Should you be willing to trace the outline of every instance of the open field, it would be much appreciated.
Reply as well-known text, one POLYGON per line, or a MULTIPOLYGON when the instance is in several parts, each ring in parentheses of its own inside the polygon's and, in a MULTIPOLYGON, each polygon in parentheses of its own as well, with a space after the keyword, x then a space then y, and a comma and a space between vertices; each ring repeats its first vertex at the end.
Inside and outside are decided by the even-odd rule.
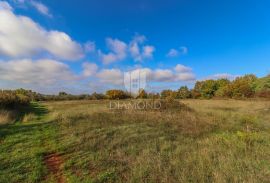
POLYGON ((270 101, 207 100, 182 100, 189 108, 182 108, 172 107, 162 111, 110 110, 108 106, 109 101, 77 101, 47 102, 34 105, 32 113, 28 113, 14 124, 4 124, 4 114, 8 120, 11 114, 3 113, 0 129, 0 182, 113 182, 269 182, 270 175, 270 101))

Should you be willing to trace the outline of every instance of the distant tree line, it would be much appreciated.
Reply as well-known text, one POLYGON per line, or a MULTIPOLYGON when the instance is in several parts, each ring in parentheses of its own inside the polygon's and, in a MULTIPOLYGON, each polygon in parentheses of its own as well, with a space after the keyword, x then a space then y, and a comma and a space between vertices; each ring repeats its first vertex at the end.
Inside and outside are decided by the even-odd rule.
POLYGON ((246 75, 241 77, 237 77, 235 80, 231 81, 227 79, 210 80, 200 81, 196 82, 194 89, 191 90, 191 94, 193 98, 204 98, 208 99, 213 98, 230 98, 241 99, 259 97, 266 98, 270 98, 270 75, 262 78, 258 78, 254 75, 246 75))
MULTIPOLYGON (((270 75, 262 78, 258 78, 254 75, 244 75, 246 76, 238 77, 232 81, 225 79, 220 79, 214 80, 212 79, 200 81, 197 81, 193 89, 190 89, 186 86, 181 86, 177 91, 169 90, 164 90, 159 93, 148 93, 147 94, 145 90, 141 90, 139 94, 136 98, 146 99, 149 98, 159 98, 163 99, 167 98, 182 99, 186 99, 190 98, 199 99, 224 98, 244 99, 249 98, 270 98, 270 75)), ((119 90, 108 90, 105 96, 110 99, 119 99, 132 98, 129 94, 123 91, 119 90)))
MULTIPOLYGON (((148 93, 144 90, 141 90, 136 98, 145 99, 163 99, 167 98, 180 99, 186 99, 190 98, 199 99, 224 98, 246 99, 247 98, 270 98, 270 75, 262 78, 258 78, 254 75, 247 75, 240 77, 238 77, 232 81, 225 79, 209 80, 197 81, 193 89, 190 89, 186 86, 182 86, 177 90, 164 90, 159 93, 148 93)), ((19 89, 15 90, 0 90, 0 108, 11 108, 15 106, 24 105, 29 105, 31 101, 50 101, 73 100, 95 100, 108 99, 112 100, 121 99, 126 99, 133 98, 128 92, 120 90, 108 90, 105 94, 99 93, 86 94, 76 95, 69 94, 65 92, 61 92, 57 95, 46 95, 31 91, 32 90, 19 89)))

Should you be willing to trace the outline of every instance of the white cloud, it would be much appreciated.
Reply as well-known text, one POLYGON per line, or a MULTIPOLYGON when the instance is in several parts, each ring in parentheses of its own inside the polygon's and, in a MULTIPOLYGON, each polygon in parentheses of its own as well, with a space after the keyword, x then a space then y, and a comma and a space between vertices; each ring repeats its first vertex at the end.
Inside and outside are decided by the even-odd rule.
POLYGON ((84 46, 85 51, 89 53, 92 53, 96 51, 96 46, 95 42, 89 41, 85 43, 84 46))
MULTIPOLYGON (((172 82, 184 82, 193 81, 196 79, 195 75, 192 71, 191 68, 189 71, 185 70, 184 72, 178 70, 177 72, 175 69, 157 69, 153 70, 148 68, 140 68, 132 70, 132 73, 139 73, 138 71, 140 70, 140 73, 144 73, 146 74, 147 80, 149 83, 154 82, 165 82, 163 83, 172 82)), ((100 82, 108 84, 119 85, 123 85, 124 76, 124 72, 118 69, 103 69, 96 75, 100 82)))
POLYGON ((149 77, 150 77, 150 81, 161 82, 178 82, 193 81, 197 78, 196 77, 191 68, 183 65, 178 64, 172 69, 163 69, 149 70, 151 71, 149 77))
POLYGON ((45 53, 53 56, 60 59, 69 60, 75 60, 79 59, 83 57, 83 51, 80 45, 71 39, 66 33, 53 30, 49 32, 31 19, 25 16, 16 15, 12 12, 10 8, 2 8, 0 11, 0 54, 3 56, 15 58, 24 57, 30 57, 45 53))
POLYGON ((110 52, 107 54, 105 54, 100 51, 99 50, 99 54, 103 63, 103 64, 107 64, 114 63, 115 62, 124 60, 127 56, 127 44, 122 41, 121 41, 117 39, 107 38, 106 40, 107 46, 111 52, 110 52))
POLYGON ((142 44, 146 41, 146 37, 142 35, 136 35, 130 43, 129 46, 129 51, 132 57, 135 61, 139 61, 140 62, 146 59, 149 59, 153 57, 153 54, 155 50, 155 47, 150 45, 144 45, 142 44))
POLYGON ((152 79, 155 81, 163 82, 172 81, 174 79, 174 75, 172 71, 168 69, 158 69, 154 71, 152 71, 152 79))
POLYGON ((177 57, 181 55, 186 55, 188 52, 188 48, 184 46, 183 46, 178 49, 173 49, 175 48, 171 49, 170 50, 167 55, 169 57, 177 57))
POLYGON ((4 62, 0 60, 0 74, 1 76, 0 80, 15 82, 21 84, 30 84, 46 86, 47 85, 52 85, 59 82, 68 81, 74 81, 78 79, 78 77, 72 73, 68 65, 57 61, 53 60, 46 59, 33 61, 29 59, 24 59, 22 60, 15 60, 4 62))
POLYGON ((220 79, 226 79, 233 80, 238 77, 240 76, 238 75, 234 75, 227 73, 219 73, 217 74, 216 74, 208 76, 204 79, 202 80, 215 79, 213 80, 220 79))
POLYGON ((194 81, 196 78, 195 74, 191 72, 187 72, 183 73, 177 73, 176 75, 176 79, 174 80, 179 81, 194 81))
POLYGON ((3 10, 11 11, 14 9, 9 5, 10 4, 4 1, 0 1, 0 11, 3 10))
POLYGON ((96 64, 87 62, 84 62, 82 66, 83 68, 83 76, 86 77, 92 76, 95 75, 98 69, 98 66, 96 64))
POLYGON ((140 55, 140 50, 139 45, 135 42, 133 43, 131 43, 129 50, 131 54, 132 57, 136 59, 134 60, 141 60, 140 55))
POLYGON ((116 85, 122 85, 123 83, 123 72, 122 74, 121 70, 117 69, 104 69, 102 70, 96 75, 100 80, 103 84, 104 83, 116 85))
POLYGON ((110 64, 115 62, 122 61, 127 58, 130 57, 134 59, 136 61, 142 62, 146 59, 151 59, 155 50, 155 47, 150 45, 145 45, 144 42, 146 41, 146 37, 142 35, 137 35, 128 43, 126 43, 122 41, 117 39, 107 38, 106 41, 107 46, 109 50, 109 53, 105 53, 99 49, 98 53, 100 58, 104 65, 105 64, 110 64))
POLYGON ((179 55, 179 51, 175 49, 171 49, 167 55, 169 57, 177 57, 179 55))
POLYGON ((143 50, 142 58, 152 58, 153 56, 153 52, 155 51, 155 47, 151 46, 145 46, 144 45, 143 50))
POLYGON ((32 6, 37 9, 37 11, 41 12, 40 13, 49 17, 52 17, 52 15, 49 11, 49 8, 47 6, 40 2, 34 1, 29 1, 32 6))
POLYGON ((12 0, 16 7, 22 8, 25 9, 29 6, 33 7, 34 8, 40 13, 48 17, 52 18, 53 16, 50 12, 49 8, 44 4, 39 1, 33 0, 12 0))
POLYGON ((89 79, 95 79, 95 76, 98 69, 97 65, 93 63, 85 62, 82 65, 82 70, 80 74, 75 74, 68 65, 61 62, 55 60, 45 59, 36 60, 28 59, 19 59, 21 60, 0 61, 0 88, 11 89, 21 88, 31 89, 43 93, 57 93, 60 91, 65 91, 79 94, 83 92, 87 93, 91 91, 94 92, 88 85, 89 79))
POLYGON ((177 64, 174 69, 176 72, 189 72, 193 70, 189 67, 179 64, 177 64))

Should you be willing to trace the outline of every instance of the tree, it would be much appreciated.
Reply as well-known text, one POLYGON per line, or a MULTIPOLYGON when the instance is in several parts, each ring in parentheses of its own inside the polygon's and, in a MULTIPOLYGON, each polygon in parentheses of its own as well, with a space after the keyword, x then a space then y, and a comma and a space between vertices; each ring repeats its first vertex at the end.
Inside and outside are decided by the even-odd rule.
POLYGON ((191 98, 191 93, 187 86, 183 86, 179 88, 177 92, 177 97, 178 99, 182 99, 191 98))
POLYGON ((65 92, 59 92, 59 94, 57 95, 61 96, 65 96, 69 95, 65 92))
POLYGON ((195 98, 196 99, 201 97, 201 93, 203 82, 201 81, 197 81, 195 84, 194 88, 191 90, 192 98, 195 98))
POLYGON ((257 92, 265 90, 270 90, 270 75, 265 77, 264 77, 257 80, 256 81, 254 84, 255 86, 255 91, 257 92))
POLYGON ((201 95, 203 98, 207 98, 208 99, 213 97, 218 88, 217 82, 214 80, 206 80, 204 81, 203 82, 201 88, 201 95))
POLYGON ((254 85, 255 85, 255 92, 257 97, 270 98, 270 75, 268 75, 268 76, 261 78, 256 81, 254 85))
POLYGON ((221 79, 216 80, 216 84, 218 89, 226 86, 230 84, 230 80, 223 78, 221 79))
POLYGON ((255 91, 254 88, 253 82, 255 81, 253 76, 250 75, 246 75, 248 76, 240 77, 236 78, 231 84, 230 87, 231 92, 232 90, 232 97, 235 98, 248 98, 254 96, 255 91))
POLYGON ((227 79, 218 79, 217 81, 216 79, 217 90, 216 90, 214 95, 216 96, 214 97, 231 97, 230 85, 230 81, 227 79))
POLYGON ((136 97, 142 99, 146 99, 147 98, 147 94, 145 90, 141 89, 138 96, 136 97))
POLYGON ((151 99, 159 99, 160 98, 160 94, 158 93, 148 93, 148 98, 151 99))
POLYGON ((162 99, 171 98, 176 98, 177 93, 171 90, 163 90, 161 93, 161 97, 162 99))
POLYGON ((109 99, 124 99, 129 97, 127 95, 124 91, 120 90, 108 90, 107 92, 106 90, 106 95, 108 98, 109 99))

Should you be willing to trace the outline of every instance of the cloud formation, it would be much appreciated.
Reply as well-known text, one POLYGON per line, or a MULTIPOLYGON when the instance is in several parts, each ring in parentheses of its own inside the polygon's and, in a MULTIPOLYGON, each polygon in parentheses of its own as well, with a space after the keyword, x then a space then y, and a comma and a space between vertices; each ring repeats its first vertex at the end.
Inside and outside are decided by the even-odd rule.
POLYGON ((136 35, 129 43, 125 43, 125 42, 118 39, 108 38, 106 40, 106 44, 109 51, 108 53, 104 53, 103 51, 99 50, 98 53, 101 60, 103 64, 107 65, 113 63, 125 60, 125 59, 130 58, 134 59, 134 61, 141 62, 147 59, 151 59, 155 50, 155 47, 150 45, 145 45, 146 37, 142 35, 136 35))
POLYGON ((215 79, 213 80, 220 79, 226 79, 233 80, 241 75, 234 75, 227 73, 219 73, 217 74, 211 75, 207 77, 204 79, 202 80, 215 79))
MULTIPOLYGON (((84 57, 84 53, 93 53, 93 58, 97 57, 106 65, 127 59, 132 59, 137 62, 142 62, 153 57, 155 50, 154 46, 146 44, 146 36, 136 34, 130 41, 125 42, 118 39, 106 38, 106 44, 108 51, 97 50, 95 42, 89 41, 82 46, 73 40, 66 33, 55 30, 47 30, 37 23, 28 17, 15 14, 10 4, 4 1, 0 1, 0 56, 3 61, 0 60, 0 86, 8 87, 12 86, 39 89, 39 91, 49 91, 45 89, 54 88, 59 91, 65 88, 72 88, 73 91, 77 89, 83 91, 88 90, 86 82, 93 81, 95 85, 110 88, 109 86, 123 86, 124 78, 124 73, 121 69, 112 68, 108 69, 100 68, 93 62, 85 62, 81 63, 81 71, 75 73, 69 65, 60 61, 78 60, 84 57)), ((170 69, 140 68, 145 71, 149 82, 158 83, 176 82, 195 81, 195 76, 191 68, 180 64, 170 69)), ((34 1, 16 0, 20 3, 34 6, 39 11, 43 14, 49 16, 51 15, 49 9, 41 3, 34 1)), ((187 49, 182 48, 182 52, 186 53, 187 49)), ((176 50, 178 55, 181 51, 181 47, 180 50, 176 50)))
POLYGON ((44 59, 38 60, 25 59, 21 60, 13 60, 5 62, 0 60, 0 73, 1 77, 0 80, 4 80, 12 82, 17 82, 23 84, 48 85, 54 84, 58 82, 69 81, 75 81, 79 77, 72 73, 68 65, 54 60, 44 59))
MULTIPOLYGON (((136 73, 137 69, 146 74, 147 80, 149 82, 165 82, 163 83, 170 82, 186 82, 195 81, 196 77, 191 68, 181 65, 184 67, 189 69, 182 70, 184 69, 180 70, 174 69, 178 68, 179 64, 174 68, 172 69, 157 69, 143 68, 139 68, 131 71, 136 73)), ((123 85, 124 77, 124 72, 118 69, 105 69, 101 71, 97 74, 97 78, 103 83, 117 85, 123 85)))
POLYGON ((14 9, 9 5, 10 4, 4 1, 0 1, 0 12, 2 10, 3 11, 4 10, 11 11, 14 9))
POLYGON ((98 66, 94 63, 85 62, 82 64, 83 70, 82 74, 85 78, 86 77, 94 76, 96 73, 98 69, 98 66))
POLYGON ((150 45, 144 45, 145 40, 146 42, 146 37, 142 35, 136 35, 130 43, 129 46, 129 50, 132 57, 135 61, 137 61, 141 62, 145 59, 149 59, 153 57, 153 54, 155 50, 155 47, 150 45))
POLYGON ((91 41, 87 41, 84 45, 84 48, 85 52, 90 53, 94 53, 96 50, 96 46, 95 42, 91 41))
POLYGON ((103 64, 108 64, 113 63, 115 62, 124 60, 127 56, 127 44, 124 42, 117 39, 107 38, 106 41, 107 46, 110 51, 109 53, 105 54, 100 51, 99 50, 99 55, 103 64))
POLYGON ((20 16, 14 14, 10 5, 6 2, 1 2, 0 7, 0 55, 3 56, 12 58, 27 57, 31 57, 36 56, 42 54, 48 54, 56 58, 66 60, 76 60, 81 58, 84 56, 83 51, 80 45, 71 39, 66 33, 54 30, 48 31, 35 22, 31 19, 25 16, 20 16))
POLYGON ((123 85, 123 72, 120 71, 122 70, 116 69, 103 69, 96 75, 97 77, 100 81, 102 83, 110 84, 115 85, 123 85))
POLYGON ((50 12, 48 7, 42 3, 41 2, 33 1, 29 1, 29 2, 37 11, 46 16, 51 17, 52 17, 52 14, 50 12))
POLYGON ((192 68, 179 64, 177 64, 174 69, 176 72, 183 72, 181 73, 191 72, 192 70, 192 68))
POLYGON ((23 8, 25 9, 29 7, 33 7, 35 9, 41 14, 47 16, 45 17, 49 17, 52 18, 53 16, 50 11, 49 9, 46 5, 39 1, 35 0, 12 0, 12 1, 15 5, 15 6, 19 8, 23 8))
POLYGON ((186 55, 188 52, 188 48, 184 46, 180 47, 179 49, 175 49, 173 48, 168 52, 167 56, 170 57, 177 57, 182 55, 186 55))

